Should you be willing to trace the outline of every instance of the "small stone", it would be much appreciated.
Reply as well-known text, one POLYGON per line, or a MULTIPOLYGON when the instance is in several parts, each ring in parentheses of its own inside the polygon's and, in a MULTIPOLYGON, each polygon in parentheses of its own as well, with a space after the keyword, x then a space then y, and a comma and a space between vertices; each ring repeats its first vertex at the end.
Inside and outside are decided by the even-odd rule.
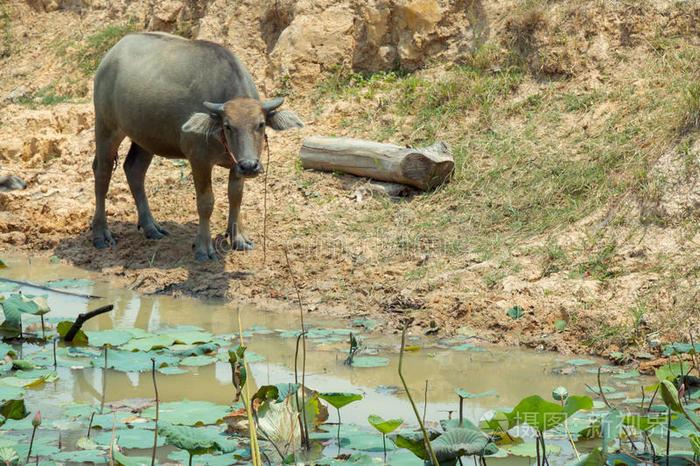
POLYGON ((25 85, 21 85, 16 88, 2 97, 2 103, 15 103, 22 98, 26 98, 29 94, 29 92, 25 85))

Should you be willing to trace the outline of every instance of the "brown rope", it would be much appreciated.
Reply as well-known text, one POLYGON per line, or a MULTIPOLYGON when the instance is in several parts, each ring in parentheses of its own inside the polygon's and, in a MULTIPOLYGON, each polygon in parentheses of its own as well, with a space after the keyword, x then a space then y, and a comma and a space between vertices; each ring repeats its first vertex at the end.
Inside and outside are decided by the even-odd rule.
POLYGON ((265 170, 264 185, 264 206, 263 229, 263 235, 262 239, 263 245, 263 265, 266 261, 266 243, 267 237, 266 233, 267 215, 267 178, 269 173, 270 167, 269 161, 270 157, 270 152, 268 138, 267 133, 264 136, 264 142, 266 147, 267 153, 267 157, 265 170))

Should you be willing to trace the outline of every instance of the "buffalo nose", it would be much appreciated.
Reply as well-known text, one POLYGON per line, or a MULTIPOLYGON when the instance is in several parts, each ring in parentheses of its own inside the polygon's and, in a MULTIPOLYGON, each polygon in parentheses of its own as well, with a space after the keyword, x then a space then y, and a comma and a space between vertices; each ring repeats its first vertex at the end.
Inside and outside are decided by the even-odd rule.
POLYGON ((254 160, 243 160, 239 162, 239 168, 241 173, 245 175, 251 175, 260 173, 262 170, 262 166, 258 161, 254 160))

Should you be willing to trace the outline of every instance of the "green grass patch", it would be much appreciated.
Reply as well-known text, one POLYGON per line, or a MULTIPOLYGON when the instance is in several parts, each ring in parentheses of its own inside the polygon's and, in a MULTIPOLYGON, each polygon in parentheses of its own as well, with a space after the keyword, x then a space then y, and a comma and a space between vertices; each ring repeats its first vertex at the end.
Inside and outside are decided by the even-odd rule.
POLYGON ((11 19, 10 15, 7 9, 6 0, 0 0, 0 58, 10 57, 12 50, 11 19))
MULTIPOLYGON (((496 57, 469 64, 434 64, 428 69, 410 74, 397 71, 363 74, 337 69, 318 83, 314 98, 320 103, 342 100, 354 104, 341 123, 358 137, 419 145, 445 140, 452 146, 455 159, 455 175, 442 189, 413 198, 412 204, 420 213, 420 220, 405 226, 416 233, 438 232, 446 238, 459 238, 462 248, 478 252, 505 252, 523 238, 566 227, 611 202, 654 192, 655 182, 649 171, 660 154, 676 143, 688 124, 697 124, 700 94, 697 78, 700 51, 685 40, 677 37, 663 59, 606 80, 597 90, 574 84, 554 86, 516 65, 508 66, 508 51, 499 62, 496 57)), ((547 274, 562 266, 567 251, 560 251, 546 261, 547 274)), ((401 204, 389 205, 372 226, 376 227, 401 209, 401 204)), ((594 267, 594 273, 604 279, 608 272, 594 267)))
POLYGON ((93 75, 106 52, 111 48, 125 35, 138 29, 136 22, 133 18, 126 22, 111 24, 100 30, 88 38, 85 43, 81 46, 78 56, 78 67, 84 74, 89 76, 93 75))

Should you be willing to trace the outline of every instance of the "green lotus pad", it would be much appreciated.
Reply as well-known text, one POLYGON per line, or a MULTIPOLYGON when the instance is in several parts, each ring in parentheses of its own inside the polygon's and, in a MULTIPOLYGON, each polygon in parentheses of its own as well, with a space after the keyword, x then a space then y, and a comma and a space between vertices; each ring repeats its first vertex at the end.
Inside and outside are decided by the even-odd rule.
MULTIPOLYGON (((159 420, 173 424, 190 426, 216 424, 222 420, 224 416, 231 411, 230 407, 205 401, 190 401, 186 399, 184 401, 160 403, 159 420)), ((155 419, 155 406, 151 406, 142 412, 143 417, 151 419, 155 419)))
POLYGON ((362 368, 379 367, 387 366, 390 361, 386 358, 374 356, 361 356, 353 358, 352 365, 354 367, 362 368))

